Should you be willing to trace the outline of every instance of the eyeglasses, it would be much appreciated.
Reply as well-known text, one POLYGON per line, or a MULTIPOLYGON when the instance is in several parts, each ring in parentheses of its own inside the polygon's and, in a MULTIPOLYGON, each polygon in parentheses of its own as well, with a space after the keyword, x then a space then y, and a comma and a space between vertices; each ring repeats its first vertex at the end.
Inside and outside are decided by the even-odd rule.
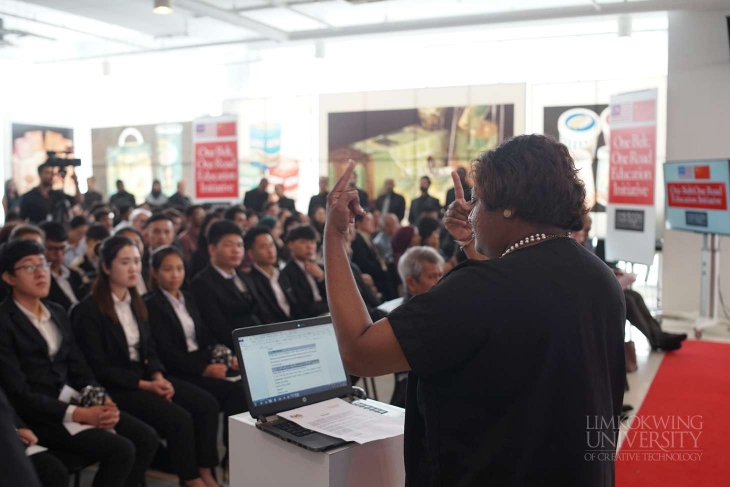
POLYGON ((31 274, 35 273, 38 269, 45 271, 50 270, 51 264, 47 262, 42 263, 44 264, 34 265, 30 265, 15 267, 14 270, 23 270, 26 274, 31 274))

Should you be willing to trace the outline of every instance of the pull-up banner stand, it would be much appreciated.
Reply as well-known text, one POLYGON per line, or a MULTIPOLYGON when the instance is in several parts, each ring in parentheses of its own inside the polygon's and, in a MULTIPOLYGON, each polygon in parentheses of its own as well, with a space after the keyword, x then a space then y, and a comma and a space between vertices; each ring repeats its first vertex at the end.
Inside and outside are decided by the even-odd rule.
POLYGON ((609 179, 609 194, 607 210, 606 261, 624 261, 651 265, 654 259, 656 232, 655 191, 656 145, 657 89, 643 91, 615 95, 611 97, 609 121, 610 133, 608 144, 610 148, 609 179))

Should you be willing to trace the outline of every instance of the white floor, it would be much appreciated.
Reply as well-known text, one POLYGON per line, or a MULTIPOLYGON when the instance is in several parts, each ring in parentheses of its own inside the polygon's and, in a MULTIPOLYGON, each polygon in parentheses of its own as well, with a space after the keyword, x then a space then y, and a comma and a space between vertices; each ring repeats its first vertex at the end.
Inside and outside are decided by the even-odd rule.
MULTIPOLYGON (((628 375, 629 385, 629 390, 624 397, 624 403, 632 405, 634 409, 633 414, 639 410, 663 359, 664 353, 660 352, 652 352, 647 341, 643 335, 635 329, 629 331, 627 326, 627 340, 630 336, 635 343, 638 367, 637 371, 628 375)), ((685 321, 665 319, 661 327, 666 331, 680 333, 687 333, 689 340, 694 340, 693 321, 685 320, 685 321)), ((180 485, 175 476, 153 471, 147 475, 147 487, 175 487, 180 485)), ((387 403, 392 395, 394 384, 393 375, 375 378, 378 399, 387 403)), ((730 327, 715 327, 704 331, 702 340, 715 341, 730 343, 730 327)), ((91 467, 82 473, 81 485, 85 487, 91 486, 95 469, 91 467)), ((362 386, 362 380, 358 385, 362 386)), ((219 479, 221 478, 219 469, 219 479)))

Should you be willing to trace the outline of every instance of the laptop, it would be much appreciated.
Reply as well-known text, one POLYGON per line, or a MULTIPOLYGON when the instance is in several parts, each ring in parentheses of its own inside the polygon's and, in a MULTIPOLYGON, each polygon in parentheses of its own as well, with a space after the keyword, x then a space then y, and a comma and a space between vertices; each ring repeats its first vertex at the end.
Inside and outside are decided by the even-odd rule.
POLYGON ((339 351, 333 324, 330 316, 238 329, 233 331, 233 338, 250 415, 257 419, 256 428, 312 451, 322 451, 345 444, 344 440, 306 429, 293 422, 277 417, 278 413, 335 398, 342 398, 357 406, 382 414, 389 414, 387 410, 375 407, 366 401, 355 400, 349 375, 345 370, 339 351))

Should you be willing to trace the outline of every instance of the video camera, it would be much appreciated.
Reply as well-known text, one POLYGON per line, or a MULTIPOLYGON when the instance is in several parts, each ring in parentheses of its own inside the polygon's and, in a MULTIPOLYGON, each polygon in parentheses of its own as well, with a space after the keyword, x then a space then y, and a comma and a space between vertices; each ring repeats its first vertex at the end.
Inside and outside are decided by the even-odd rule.
POLYGON ((59 173, 63 179, 65 178, 68 166, 78 167, 81 166, 81 160, 76 158, 69 158, 68 156, 74 153, 72 149, 64 151, 47 151, 48 158, 46 162, 48 165, 59 168, 59 173))

